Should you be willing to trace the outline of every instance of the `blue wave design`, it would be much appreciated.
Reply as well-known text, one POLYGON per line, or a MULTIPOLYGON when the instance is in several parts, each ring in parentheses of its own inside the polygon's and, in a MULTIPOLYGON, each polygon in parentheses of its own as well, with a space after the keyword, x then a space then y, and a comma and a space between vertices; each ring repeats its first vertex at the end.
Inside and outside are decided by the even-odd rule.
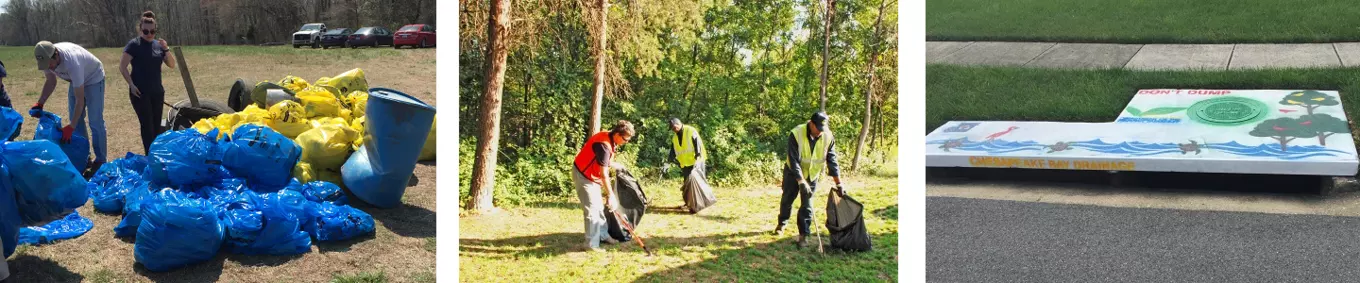
MULTIPOLYGON (((1294 160, 1322 156, 1334 156, 1351 154, 1345 151, 1337 150, 1318 145, 1292 145, 1282 151, 1278 143, 1265 143, 1253 146, 1244 145, 1235 141, 1223 143, 1210 143, 1200 144, 1200 151, 1218 151, 1241 156, 1264 157, 1273 157, 1285 160, 1294 160)), ((1100 139, 1086 141, 1072 142, 1068 145, 1073 148, 1079 148, 1096 152, 1114 154, 1125 154, 1131 156, 1147 156, 1167 154, 1183 154, 1178 143, 1146 143, 1137 141, 1114 143, 1106 142, 1100 139)), ((1048 145, 1032 141, 1013 141, 995 140, 973 141, 965 138, 961 140, 950 139, 927 141, 929 145, 943 145, 953 141, 961 141, 960 145, 949 150, 962 151, 980 151, 992 154, 998 154, 1025 151, 1042 151, 1048 149, 1048 145)))

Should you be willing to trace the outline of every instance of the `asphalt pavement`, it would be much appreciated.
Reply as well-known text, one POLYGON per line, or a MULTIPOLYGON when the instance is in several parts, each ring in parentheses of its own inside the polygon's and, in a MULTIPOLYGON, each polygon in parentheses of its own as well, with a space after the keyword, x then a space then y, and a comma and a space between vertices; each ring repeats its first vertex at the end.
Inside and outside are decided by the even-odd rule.
POLYGON ((927 277, 929 282, 1360 282, 1360 218, 1354 217, 1112 207, 945 197, 927 197, 927 277))

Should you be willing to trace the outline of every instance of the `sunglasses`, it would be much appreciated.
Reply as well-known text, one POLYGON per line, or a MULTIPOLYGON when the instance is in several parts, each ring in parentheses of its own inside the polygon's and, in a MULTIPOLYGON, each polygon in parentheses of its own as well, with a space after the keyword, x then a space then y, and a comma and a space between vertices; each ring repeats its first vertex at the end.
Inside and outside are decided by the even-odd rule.
POLYGON ((143 29, 141 30, 143 34, 151 35, 155 35, 156 34, 156 30, 151 30, 143 29))

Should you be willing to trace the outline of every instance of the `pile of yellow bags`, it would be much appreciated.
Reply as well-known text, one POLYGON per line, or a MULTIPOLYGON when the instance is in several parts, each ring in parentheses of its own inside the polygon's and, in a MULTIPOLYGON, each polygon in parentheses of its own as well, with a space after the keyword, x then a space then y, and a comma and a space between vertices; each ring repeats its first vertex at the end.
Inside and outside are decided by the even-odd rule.
MULTIPOLYGON (((295 178, 304 183, 318 180, 331 182, 343 186, 343 181, 340 177, 340 168, 354 151, 364 144, 366 137, 365 127, 368 85, 362 70, 356 68, 335 77, 324 77, 311 84, 297 76, 287 76, 276 84, 296 94, 297 102, 285 100, 263 109, 255 105, 248 106, 243 111, 201 120, 194 124, 193 128, 203 133, 207 133, 214 129, 220 130, 217 139, 230 134, 241 125, 252 123, 269 127, 295 141, 302 149, 302 157, 292 172, 295 178)), ((435 132, 433 126, 426 143, 422 148, 420 161, 434 160, 435 132)))

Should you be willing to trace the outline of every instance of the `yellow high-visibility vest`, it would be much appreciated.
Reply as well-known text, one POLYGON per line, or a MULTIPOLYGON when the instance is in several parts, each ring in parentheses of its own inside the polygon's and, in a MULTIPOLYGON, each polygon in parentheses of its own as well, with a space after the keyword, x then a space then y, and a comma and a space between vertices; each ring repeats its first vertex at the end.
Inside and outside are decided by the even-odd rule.
POLYGON ((676 153, 676 159, 682 167, 694 166, 696 162, 696 153, 704 151, 701 139, 698 144, 694 144, 694 140, 699 137, 697 130, 691 126, 686 125, 682 127, 680 137, 672 136, 672 140, 673 148, 676 153))
MULTIPOLYGON (((791 132, 797 143, 801 169, 804 176, 812 182, 816 183, 824 172, 826 162, 826 158, 833 136, 831 130, 823 131, 820 137, 815 144, 810 144, 807 132, 807 124, 805 123, 794 128, 791 132)), ((790 160, 786 156, 786 164, 790 160)))

